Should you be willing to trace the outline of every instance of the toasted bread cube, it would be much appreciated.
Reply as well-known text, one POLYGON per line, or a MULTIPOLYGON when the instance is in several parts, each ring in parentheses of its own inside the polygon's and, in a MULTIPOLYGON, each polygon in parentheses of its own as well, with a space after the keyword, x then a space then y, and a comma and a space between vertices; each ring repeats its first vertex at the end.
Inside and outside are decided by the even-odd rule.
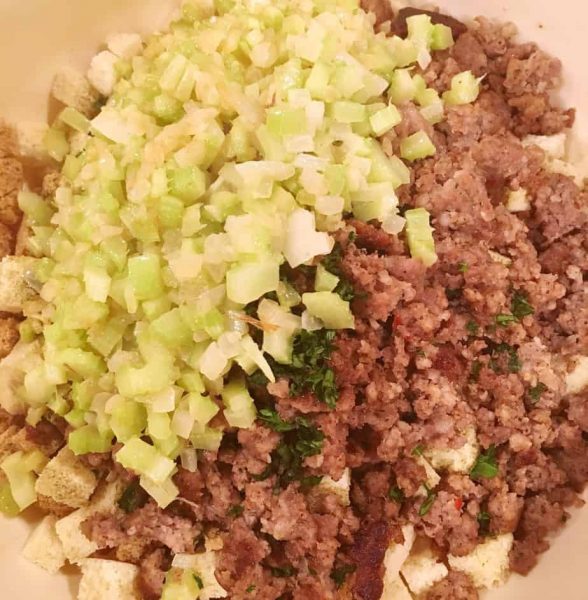
POLYGON ((26 273, 35 265, 37 259, 24 256, 6 256, 0 262, 0 312, 21 313, 25 302, 35 297, 35 292, 28 284, 25 278, 26 273))
POLYGON ((503 584, 509 574, 509 554, 513 544, 513 535, 509 533, 500 535, 479 545, 468 555, 460 557, 448 555, 449 564, 455 570, 461 571, 470 576, 477 588, 490 588, 503 584))
POLYGON ((346 467, 341 478, 336 481, 328 476, 324 476, 318 486, 318 491, 325 493, 331 493, 337 496, 343 506, 349 506, 350 502, 349 496, 351 483, 350 476, 350 470, 346 467))
POLYGON ((445 470, 457 473, 469 473, 475 462, 479 453, 479 446, 477 440, 476 433, 473 428, 468 428, 464 433, 467 442, 460 448, 456 449, 449 448, 447 449, 428 449, 424 451, 425 456, 435 470, 445 470))
POLYGON ((55 516, 47 515, 35 529, 29 538, 22 552, 22 556, 26 559, 47 571, 50 573, 56 573, 65 563, 65 556, 62 544, 56 532, 55 527, 57 520, 55 516))
POLYGON ((380 600, 412 600, 412 597, 406 585, 400 576, 398 576, 392 580, 385 580, 383 592, 380 600))
POLYGON ((566 385, 566 390, 568 394, 575 394, 580 392, 588 386, 588 356, 578 356, 576 359, 576 363, 575 367, 571 372, 567 374, 565 381, 566 385))
POLYGON ((109 560, 92 558, 81 561, 82 578, 80 584, 78 594, 78 600, 140 600, 140 595, 137 586, 138 567, 132 564, 109 560))
POLYGON ((44 141, 48 128, 48 124, 41 122, 28 121, 17 123, 16 130, 20 156, 43 160, 47 159, 47 151, 45 147, 44 141))
POLYGON ((205 552, 197 554, 178 554, 173 558, 172 566, 182 569, 190 569, 200 577, 203 585, 199 595, 199 600, 210 600, 227 597, 227 592, 220 585, 217 580, 215 575, 216 565, 216 552, 208 549, 205 552))
POLYGON ((109 96, 112 94, 117 78, 115 66, 119 59, 116 55, 107 50, 99 53, 92 59, 90 67, 87 74, 88 79, 94 88, 104 96, 109 96))
POLYGON ((79 458, 75 456, 69 448, 64 447, 47 465, 37 480, 35 488, 38 494, 42 494, 51 498, 57 502, 75 508, 80 508, 88 504, 97 484, 96 478, 92 471, 83 464, 79 458))
POLYGON ((392 584, 398 577, 402 566, 407 559, 414 543, 415 537, 414 527, 411 525, 406 525, 402 528, 404 539, 404 543, 400 544, 393 543, 387 550, 384 557, 384 590, 388 584, 392 584))
POLYGON ((65 68, 58 72, 55 76, 51 90, 53 97, 67 106, 74 108, 83 114, 90 117, 96 113, 96 105, 99 98, 98 94, 92 87, 87 79, 80 73, 74 69, 70 68, 65 68))
POLYGON ((434 554, 430 549, 424 549, 412 555, 406 560, 401 569, 401 573, 411 592, 416 595, 424 593, 436 583, 446 577, 448 573, 448 569, 434 554))
POLYGON ((107 47, 112 53, 121 58, 129 59, 140 53, 142 49, 142 40, 140 35, 135 33, 120 33, 109 36, 107 40, 107 47))
POLYGON ((98 545, 86 537, 82 530, 82 523, 92 515, 113 510, 125 486, 124 482, 118 480, 97 489, 90 505, 76 510, 67 516, 57 521, 56 526, 56 532, 63 546, 66 558, 72 563, 78 563, 98 550, 98 545))

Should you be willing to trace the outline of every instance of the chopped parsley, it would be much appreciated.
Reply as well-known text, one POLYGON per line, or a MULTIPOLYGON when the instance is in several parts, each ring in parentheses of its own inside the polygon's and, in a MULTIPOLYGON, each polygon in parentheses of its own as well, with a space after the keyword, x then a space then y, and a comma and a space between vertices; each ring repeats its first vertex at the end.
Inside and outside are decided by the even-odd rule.
POLYGON ((424 447, 422 444, 418 444, 418 445, 414 447, 411 454, 414 456, 422 456, 424 451, 424 447))
MULTIPOLYGON (((335 379, 335 373, 328 363, 331 354, 336 333, 335 331, 322 329, 317 331, 301 331, 293 340, 292 364, 288 365, 282 365, 270 359, 268 361, 276 377, 286 377, 289 381, 290 396, 297 396, 312 393, 330 408, 334 408, 339 394, 335 379)), ((249 383, 256 386, 266 386, 268 381, 261 371, 257 371, 248 377, 249 383)))
POLYGON ((354 573, 356 569, 356 566, 351 564, 343 564, 332 571, 330 575, 331 578, 334 582, 337 589, 341 588, 345 582, 348 575, 354 573))
POLYGON ((425 484, 425 488, 427 492, 427 496, 421 505, 418 512, 419 516, 423 517, 430 511, 437 497, 437 493, 432 490, 425 484))
POLYGON ((469 269, 470 267, 468 263, 464 261, 463 261, 458 264, 458 270, 462 273, 466 273, 469 269))
MULTIPOLYGON (((343 255, 343 250, 340 244, 338 242, 334 247, 330 254, 324 257, 321 262, 322 266, 329 272, 337 276, 340 280, 334 290, 343 300, 351 302, 357 295, 353 286, 345 276, 342 271, 341 266, 343 255)), ((354 242, 356 234, 353 232, 349 234, 349 241, 354 242)))
POLYGON ((518 322, 518 318, 515 315, 502 313, 495 316, 495 320, 496 324, 501 327, 506 327, 512 323, 518 322))
POLYGON ((463 289, 461 288, 446 288, 445 292, 448 300, 451 301, 457 300, 461 298, 463 293, 463 289))
POLYGON ((388 498, 393 501, 399 504, 403 503, 405 499, 405 495, 403 491, 396 485, 391 487, 388 493, 388 498))
POLYGON ((292 421, 286 421, 280 418, 275 410, 267 409, 261 409, 260 418, 271 428, 283 434, 282 440, 271 456, 271 463, 260 473, 251 477, 255 480, 264 480, 273 475, 278 475, 278 486, 285 487, 293 481, 299 481, 303 487, 309 488, 319 484, 321 480, 321 476, 309 476, 304 474, 303 462, 306 457, 317 455, 322 451, 324 434, 307 419, 303 417, 298 417, 292 421))
POLYGON ((246 590, 246 593, 251 593, 256 590, 256 586, 252 584, 253 585, 248 586, 246 590))
POLYGON ((533 404, 537 403, 540 399, 543 393, 547 390, 547 386, 541 382, 537 382, 539 383, 535 386, 531 387, 528 392, 529 398, 533 404))
POLYGON ((135 478, 124 491, 118 501, 118 505, 125 513, 131 513, 144 506, 147 502, 148 498, 147 494, 140 485, 139 480, 135 478))
POLYGON ((474 479, 481 479, 479 478, 489 479, 495 477, 499 471, 496 456, 496 447, 492 444, 486 452, 480 454, 470 472, 470 477, 474 479))
POLYGON ((479 360, 475 360, 472 362, 472 366, 469 378, 469 380, 473 382, 477 382, 479 381, 479 377, 482 369, 482 364, 479 360))
POLYGON ((467 322, 466 327, 466 329, 470 335, 475 336, 477 335, 479 331, 479 326, 478 324, 475 320, 471 319, 467 322))
POLYGON ((203 581, 199 575, 193 575, 193 577, 199 589, 202 590, 204 587, 203 581))
POLYGON ((534 314, 534 307, 528 302, 528 298, 525 293, 520 291, 516 291, 513 296, 511 303, 511 311, 515 317, 520 320, 526 316, 534 314))
POLYGON ((280 567, 272 566, 270 568, 272 576, 282 578, 291 577, 297 574, 297 570, 291 565, 285 565, 287 566, 280 567))
POLYGON ((245 508, 241 505, 232 505, 227 512, 228 517, 237 517, 243 514, 245 508))
POLYGON ((479 534, 482 536, 486 536, 489 534, 490 518, 491 520, 490 514, 486 511, 480 511, 477 516, 477 519, 479 527, 479 534))
POLYGON ((492 370, 497 373, 502 373, 502 367, 501 362, 501 357, 505 357, 506 362, 506 366, 509 372, 513 373, 517 373, 521 370, 522 366, 516 349, 505 342, 503 342, 494 345, 491 349, 491 359, 489 365, 492 370))

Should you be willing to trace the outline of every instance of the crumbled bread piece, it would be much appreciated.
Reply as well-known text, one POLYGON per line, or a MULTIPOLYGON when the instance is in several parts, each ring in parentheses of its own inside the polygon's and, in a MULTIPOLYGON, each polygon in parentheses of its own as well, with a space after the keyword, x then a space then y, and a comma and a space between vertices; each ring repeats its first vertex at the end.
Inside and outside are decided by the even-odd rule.
MULTIPOLYGON (((26 217, 22 219, 22 220, 16 235, 16 238, 14 246, 14 255, 19 256, 23 256, 30 255, 28 251, 27 246, 28 239, 32 232, 32 230, 26 217)), ((0 258, 6 255, 0 254, 0 258)))
POLYGON ((0 406, 9 413, 13 415, 25 414, 26 410, 22 400, 16 392, 23 382, 26 371, 35 367, 41 362, 41 358, 40 354, 41 350, 39 341, 29 343, 18 342, 10 354, 0 361, 0 388, 3 392, 0 396, 0 406))
POLYGON ((434 469, 439 470, 446 470, 457 473, 468 473, 473 466, 479 453, 479 446, 477 440, 476 433, 473 428, 468 428, 464 434, 466 442, 461 448, 455 449, 450 448, 446 449, 427 449, 424 453, 434 469))
POLYGON ((18 147, 19 155, 25 157, 41 160, 46 160, 48 156, 44 141, 45 136, 48 129, 48 124, 41 122, 19 122, 16 127, 16 133, 18 141, 18 147))
POLYGON ((18 194, 22 186, 24 178, 22 164, 15 158, 0 158, 0 222, 10 228, 16 228, 20 222, 22 214, 18 206, 18 194))
POLYGON ((412 600, 412 596, 409 591, 406 585, 400 576, 397 576, 394 580, 385 582, 384 586, 384 590, 381 597, 381 600, 412 600))
POLYGON ((0 158, 12 157, 18 155, 18 146, 16 134, 13 128, 0 119, 0 158))
POLYGON ((209 600, 227 597, 227 593, 218 582, 215 575, 216 565, 216 552, 208 550, 198 554, 178 554, 173 558, 172 566, 182 569, 191 569, 201 578, 203 586, 200 591, 199 600, 209 600))
POLYGON ((85 466, 77 456, 68 448, 64 447, 47 465, 38 478, 35 486, 36 492, 49 497, 61 504, 77 508, 87 505, 97 485, 97 481, 93 472, 85 466))
POLYGON ((137 577, 140 569, 134 565, 110 560, 92 558, 81 561, 82 577, 78 593, 78 600, 139 600, 140 596, 137 585, 137 577))
POLYGON ((133 57, 140 53, 142 49, 142 40, 140 35, 135 33, 122 33, 120 34, 113 34, 107 38, 107 47, 112 53, 119 57, 128 59, 133 57))
POLYGON ((25 278, 26 272, 35 266, 36 259, 31 257, 18 256, 6 256, 0 262, 0 311, 11 313, 21 313, 25 302, 34 298, 36 294, 34 290, 29 286, 25 278))
POLYGON ((111 96, 117 78, 115 66, 119 59, 116 55, 109 51, 102 51, 92 59, 87 75, 88 79, 94 88, 104 96, 111 96))
POLYGON ((96 113, 96 108, 99 97, 98 93, 94 90, 87 79, 80 73, 74 69, 70 68, 65 68, 58 72, 55 76, 52 87, 52 96, 67 106, 74 108, 86 116, 91 117, 96 113))
POLYGON ((415 534, 413 525, 405 525, 402 529, 404 538, 404 542, 401 544, 392 543, 387 550, 384 557, 384 589, 386 589, 387 585, 395 581, 398 577, 401 568, 409 555, 415 540, 415 534))
POLYGON ((55 516, 60 519, 72 513, 74 510, 73 508, 57 502, 51 498, 42 494, 37 494, 37 504, 40 509, 44 512, 48 513, 55 516))
POLYGON ((317 492, 327 493, 331 493, 337 496, 343 506, 349 506, 350 502, 349 495, 351 482, 350 479, 350 470, 346 467, 340 479, 336 481, 328 476, 324 476, 317 487, 317 492))
POLYGON ((460 557, 448 555, 449 564, 454 569, 465 573, 470 576, 477 588, 490 588, 502 584, 507 578, 509 571, 509 554, 513 544, 513 535, 509 533, 497 536, 496 538, 490 539, 479 545, 468 555, 460 557))
POLYGON ((130 537, 116 548, 116 559, 122 562, 127 562, 135 564, 139 564, 141 558, 149 546, 150 542, 134 537, 130 537))
POLYGON ((60 171, 49 171, 43 179, 42 188, 42 196, 45 198, 50 198, 54 196, 57 190, 61 184, 62 178, 60 171))
POLYGON ((0 222, 0 258, 8 256, 12 254, 15 247, 15 234, 13 230, 0 222))
POLYGON ((0 317, 0 359, 8 356, 18 341, 19 339, 19 320, 14 317, 0 317))
POLYGON ((446 577, 448 573, 448 569, 434 554, 430 549, 424 549, 412 555, 406 560, 401 569, 401 573, 411 592, 416 595, 422 594, 436 583, 446 577))
POLYGON ((0 435, 0 463, 7 457, 15 452, 16 450, 14 443, 14 438, 19 431, 19 427, 15 425, 9 425, 0 435))
POLYGON ((47 571, 50 573, 57 573, 61 567, 65 564, 65 557, 62 545, 56 533, 55 529, 56 517, 48 514, 34 530, 23 549, 22 556, 26 559, 47 571))
POLYGON ((588 386, 588 356, 578 356, 576 359, 576 364, 573 370, 567 374, 565 381, 566 385, 566 390, 568 394, 575 394, 580 392, 588 386))

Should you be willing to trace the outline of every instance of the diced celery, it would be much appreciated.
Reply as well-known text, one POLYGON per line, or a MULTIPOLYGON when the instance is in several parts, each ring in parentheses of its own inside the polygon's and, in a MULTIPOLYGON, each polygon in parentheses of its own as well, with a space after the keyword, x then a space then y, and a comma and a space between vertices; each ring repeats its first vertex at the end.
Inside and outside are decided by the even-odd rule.
POLYGON ((125 331, 130 323, 130 318, 126 315, 119 315, 110 318, 106 323, 99 323, 88 330, 88 343, 104 357, 109 356, 116 346, 122 339, 125 331))
POLYGON ((433 230, 429 223, 430 215, 424 208, 417 208, 405 211, 407 240, 412 257, 420 260, 428 267, 432 265, 437 261, 437 257, 433 235, 433 230))
POLYGON ((165 582, 162 591, 161 600, 193 600, 199 597, 200 593, 197 576, 191 569, 185 569, 172 568, 167 572, 165 582))
POLYGON ((206 177, 203 171, 195 166, 179 168, 170 171, 168 175, 170 193, 183 201, 185 205, 191 205, 198 201, 204 194, 206 190, 206 177))
POLYGON ((136 368, 129 365, 124 365, 116 374, 115 379, 117 387, 120 393, 127 397, 134 397, 158 392, 167 387, 173 383, 172 378, 173 374, 170 368, 166 365, 160 365, 155 362, 149 363, 142 367, 136 368))
POLYGON ((45 147, 50 157, 59 162, 63 161, 69 151, 69 145, 64 131, 50 127, 45 134, 44 143, 45 147))
POLYGON ((9 482, 5 480, 5 482, 0 483, 0 512, 8 517, 14 517, 18 515, 21 511, 21 509, 14 499, 11 490, 9 482))
POLYGON ((200 393, 204 392, 205 388, 201 377, 199 373, 195 371, 190 372, 186 372, 182 374, 178 381, 178 383, 181 387, 189 392, 200 393))
POLYGON ((400 150, 401 157, 406 160, 413 161, 419 160, 427 157, 432 156, 436 153, 436 148, 426 132, 420 131, 401 141, 400 150))
POLYGON ((232 301, 244 305, 258 299, 265 294, 277 289, 279 282, 279 263, 273 258, 261 258, 254 262, 245 262, 234 266, 228 271, 226 276, 227 296, 232 301))
POLYGON ((182 318, 180 310, 176 308, 168 312, 161 315, 152 322, 150 327, 157 337, 163 341, 167 345, 171 347, 183 346, 189 343, 192 339, 192 333, 182 318))
POLYGON ((256 417, 256 409, 253 400, 248 391, 244 381, 240 379, 236 379, 226 384, 222 392, 222 398, 225 405, 224 414, 229 426, 246 429, 251 427, 255 421, 256 417))
POLYGON ((75 407, 80 410, 86 411, 91 408, 92 401, 95 395, 98 391, 95 381, 90 380, 86 380, 81 382, 74 382, 72 385, 72 390, 71 397, 75 407))
POLYGON ((58 118, 65 124, 77 131, 83 133, 87 133, 90 128, 90 121, 82 114, 74 108, 68 106, 62 110, 58 118))
POLYGON ((163 283, 161 273, 161 266, 159 256, 152 254, 150 255, 142 255, 129 258, 128 263, 129 280, 132 286, 135 295, 138 300, 147 300, 154 299, 162 295, 164 291, 163 283))
POLYGON ((268 111, 267 120, 268 131, 274 135, 285 136, 299 134, 307 129, 306 113, 304 109, 289 109, 273 108, 268 111))
POLYGON ((323 291, 330 292, 334 290, 340 281, 338 277, 332 273, 326 270, 322 264, 318 264, 315 276, 315 280, 314 285, 315 291, 323 291))
POLYGON ((186 401, 187 399, 190 414, 192 415, 196 422, 202 425, 207 425, 220 410, 217 404, 208 396, 204 396, 199 393, 193 392, 186 396, 186 401))
POLYGON ((343 300, 338 294, 331 292, 315 292, 302 294, 302 300, 311 315, 321 320, 328 329, 353 329, 355 326, 355 321, 350 309, 349 302, 343 300))
POLYGON ((101 375, 106 369, 105 365, 102 359, 92 352, 82 350, 78 348, 69 348, 64 350, 59 351, 57 356, 60 362, 61 362, 70 368, 81 377, 95 377, 101 375))
POLYGON ((357 102, 345 101, 336 101, 329 106, 328 115, 336 121, 340 123, 360 123, 366 120, 367 116, 366 106, 357 102))
POLYGON ((391 101, 396 105, 403 104, 412 100, 413 100, 417 91, 417 87, 409 69, 396 69, 391 77, 390 87, 388 93, 391 101))
POLYGON ((292 344, 295 333, 300 330, 301 325, 299 316, 293 314, 288 310, 282 307, 278 304, 268 299, 264 299, 259 303, 258 310, 258 317, 264 325, 263 344, 262 349, 271 356, 278 362, 282 364, 289 364, 292 360, 292 344))
POLYGON ((304 87, 309 91, 314 99, 323 100, 327 100, 329 95, 329 82, 332 70, 328 65, 322 62, 318 62, 313 65, 304 87))
POLYGON ((19 192, 18 199, 18 206, 27 217, 32 225, 49 225, 54 212, 50 204, 37 194, 23 190, 19 192))
MULTIPOLYGON (((24 510, 35 502, 37 498, 35 490, 35 485, 36 477, 34 473, 35 467, 40 471, 42 464, 38 459, 38 454, 41 454, 41 460, 44 456, 37 450, 26 454, 21 451, 16 452, 10 455, 1 462, 0 467, 6 476, 10 487, 10 492, 13 500, 20 511, 24 510)), ((48 459, 44 458, 45 464, 48 459)), ((10 508, 14 509, 14 505, 10 508)))
POLYGON ((141 435, 147 424, 147 413, 145 407, 141 404, 132 400, 127 400, 121 397, 112 410, 109 423, 118 441, 125 442, 134 437, 141 435))
POLYGON ((170 476, 175 469, 175 465, 174 461, 160 453, 155 447, 150 445, 136 436, 127 441, 119 451, 115 455, 115 460, 124 467, 148 478, 155 483, 160 484, 164 483, 170 476))
POLYGON ((160 94, 153 99, 153 112, 156 117, 161 123, 166 124, 172 123, 179 120, 183 116, 184 112, 182 103, 177 99, 166 94, 160 94))
POLYGON ((454 40, 451 28, 443 24, 439 23, 433 26, 431 41, 431 49, 436 51, 445 50, 454 45, 454 40))
POLYGON ((91 300, 104 303, 107 299, 110 291, 111 279, 106 269, 92 266, 86 266, 84 270, 84 278, 86 294, 91 300))
POLYGON ((85 411, 78 409, 74 408, 65 414, 64 418, 69 425, 73 428, 78 429, 84 426, 86 422, 85 419, 85 411))
POLYGON ((474 102, 478 97, 480 90, 480 80, 470 71, 465 71, 454 76, 451 83, 451 88, 443 94, 443 100, 448 105, 462 105, 474 102))
POLYGON ((190 439, 193 445, 196 449, 214 452, 219 449, 223 436, 223 431, 220 429, 202 427, 202 429, 194 429, 190 435, 190 439))
POLYGON ((143 301, 142 306, 143 312, 146 318, 150 321, 152 321, 163 314, 171 309, 171 303, 170 299, 166 296, 161 296, 152 300, 143 301))
POLYGON ((172 433, 171 428, 171 421, 169 415, 166 413, 161 413, 149 412, 147 420, 147 431, 153 440, 163 441, 170 437, 172 433))
POLYGON ((181 227, 184 215, 185 206, 183 201, 173 196, 165 195, 159 199, 158 208, 158 213, 159 221, 162 227, 172 229, 176 229, 181 227))
POLYGON ((402 119, 401 115, 395 105, 389 105, 389 106, 371 115, 370 120, 370 124, 373 132, 378 137, 386 133, 400 123, 402 119))
POLYGON ((164 509, 176 499, 179 494, 179 490, 170 477, 163 482, 159 483, 155 482, 147 476, 142 475, 140 478, 140 485, 156 502, 160 508, 164 509))

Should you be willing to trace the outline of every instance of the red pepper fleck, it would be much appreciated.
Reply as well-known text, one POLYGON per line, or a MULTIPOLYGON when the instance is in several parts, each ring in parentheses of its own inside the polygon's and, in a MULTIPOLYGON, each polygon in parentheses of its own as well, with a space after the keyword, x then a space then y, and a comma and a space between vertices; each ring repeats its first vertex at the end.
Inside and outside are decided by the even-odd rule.
POLYGON ((460 498, 456 498, 455 501, 455 506, 457 510, 461 510, 463 506, 463 500, 460 498))

